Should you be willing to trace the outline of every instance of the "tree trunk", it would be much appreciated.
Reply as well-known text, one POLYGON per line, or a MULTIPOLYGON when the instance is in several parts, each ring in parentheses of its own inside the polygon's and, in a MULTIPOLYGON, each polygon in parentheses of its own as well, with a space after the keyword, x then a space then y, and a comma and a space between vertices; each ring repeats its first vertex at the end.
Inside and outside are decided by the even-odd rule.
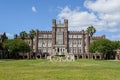
MULTIPOLYGON (((34 53, 33 52, 33 39, 31 39, 31 50, 30 54, 34 53)), ((35 58, 34 54, 33 57, 34 58, 35 58)))

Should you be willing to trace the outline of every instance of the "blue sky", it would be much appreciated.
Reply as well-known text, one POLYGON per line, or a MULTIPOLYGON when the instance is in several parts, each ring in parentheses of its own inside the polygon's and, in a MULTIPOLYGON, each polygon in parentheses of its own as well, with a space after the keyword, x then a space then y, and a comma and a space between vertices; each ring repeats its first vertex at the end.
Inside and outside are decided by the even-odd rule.
POLYGON ((92 25, 97 29, 96 36, 106 35, 107 38, 111 40, 120 40, 120 0, 0 0, 0 33, 6 32, 9 37, 9 38, 13 38, 14 33, 15 34, 19 34, 22 30, 23 31, 29 32, 30 29, 49 30, 51 30, 51 27, 52 19, 62 20, 63 22, 63 19, 68 19, 69 23, 69 30, 80 30, 84 29, 85 30, 88 26, 92 25))

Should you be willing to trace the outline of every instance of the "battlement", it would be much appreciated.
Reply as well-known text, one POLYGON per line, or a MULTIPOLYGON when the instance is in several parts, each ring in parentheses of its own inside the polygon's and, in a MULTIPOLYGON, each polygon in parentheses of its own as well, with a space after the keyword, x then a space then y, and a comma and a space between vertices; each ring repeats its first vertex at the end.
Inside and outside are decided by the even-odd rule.
POLYGON ((88 34, 86 31, 82 30, 80 31, 69 31, 69 34, 88 34))
POLYGON ((51 34, 53 32, 51 31, 39 31, 39 33, 47 33, 51 34))
POLYGON ((53 19, 52 22, 52 27, 68 27, 68 20, 66 19, 65 18, 63 23, 62 24, 61 20, 58 22, 56 22, 56 19, 53 19))
POLYGON ((89 39, 92 40, 104 39, 106 38, 105 35, 101 35, 103 36, 94 36, 89 39))

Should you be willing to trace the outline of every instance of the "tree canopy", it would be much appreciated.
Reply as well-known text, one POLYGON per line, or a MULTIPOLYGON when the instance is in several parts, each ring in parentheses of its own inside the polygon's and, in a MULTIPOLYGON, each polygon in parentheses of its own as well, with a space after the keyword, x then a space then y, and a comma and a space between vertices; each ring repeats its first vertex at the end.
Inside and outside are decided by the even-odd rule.
POLYGON ((111 41, 107 39, 101 39, 97 40, 91 43, 90 46, 90 52, 93 53, 97 52, 105 54, 110 53, 115 49, 113 45, 112 41, 111 41))
POLYGON ((33 29, 29 31, 29 36, 31 40, 31 47, 33 50, 33 38, 34 38, 36 34, 35 29, 34 31, 33 29))
POLYGON ((24 40, 26 36, 27 38, 28 34, 27 35, 26 31, 24 31, 20 32, 20 34, 21 39, 23 39, 24 40))
POLYGON ((34 38, 36 33, 35 30, 34 31, 33 29, 29 31, 29 36, 32 40, 34 38))
POLYGON ((21 52, 23 53, 31 51, 30 50, 30 48, 28 44, 24 41, 20 39, 15 39, 13 40, 12 38, 11 40, 7 40, 4 42, 3 43, 3 48, 8 51, 10 52, 8 53, 15 53, 13 54, 21 52))
POLYGON ((112 44, 114 47, 114 49, 120 49, 120 41, 113 41, 112 44))
POLYGON ((96 31, 97 30, 93 27, 95 26, 89 26, 87 29, 87 31, 91 38, 93 35, 96 31))

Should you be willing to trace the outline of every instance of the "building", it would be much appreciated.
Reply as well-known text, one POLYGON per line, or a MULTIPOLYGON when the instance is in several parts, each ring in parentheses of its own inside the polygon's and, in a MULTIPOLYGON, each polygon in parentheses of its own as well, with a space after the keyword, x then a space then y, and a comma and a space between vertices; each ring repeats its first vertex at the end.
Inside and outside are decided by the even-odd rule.
MULTIPOLYGON (((53 56, 54 55, 66 55, 70 54, 74 55, 79 58, 84 58, 82 57, 89 58, 89 45, 90 41, 96 40, 101 38, 105 38, 105 36, 97 37, 90 38, 87 32, 83 30, 79 31, 69 31, 68 28, 68 20, 66 19, 64 19, 64 23, 59 22, 58 24, 54 18, 52 21, 52 30, 50 31, 42 31, 36 30, 36 35, 33 41, 33 51, 38 58, 39 58, 41 54, 45 54, 53 56)), ((31 40, 28 38, 24 39, 29 43, 30 46, 31 44, 31 40)), ((30 55, 33 56, 33 54, 30 55)))
POLYGON ((88 33, 83 30, 81 31, 68 31, 68 20, 65 19, 64 22, 64 24, 60 23, 58 24, 57 25, 56 20, 52 20, 52 31, 39 31, 37 30, 36 40, 35 38, 34 41, 34 51, 36 52, 49 53, 51 55, 62 55, 71 54, 69 53, 73 54, 88 53, 89 51, 89 38, 88 33))
POLYGON ((41 31, 37 30, 36 33, 37 33, 33 43, 34 43, 33 48, 34 52, 38 54, 35 55, 39 56, 39 53, 48 53, 50 55, 63 55, 72 54, 76 56, 80 56, 79 57, 81 56, 79 55, 84 55, 82 56, 83 58, 85 53, 86 54, 88 55, 89 53, 89 46, 90 40, 93 41, 91 40, 96 40, 101 38, 105 38, 105 36, 97 37, 92 37, 94 38, 90 39, 88 33, 85 31, 84 30, 80 31, 68 31, 68 20, 66 19, 65 18, 64 23, 59 22, 58 24, 54 18, 52 21, 52 31, 41 31))

